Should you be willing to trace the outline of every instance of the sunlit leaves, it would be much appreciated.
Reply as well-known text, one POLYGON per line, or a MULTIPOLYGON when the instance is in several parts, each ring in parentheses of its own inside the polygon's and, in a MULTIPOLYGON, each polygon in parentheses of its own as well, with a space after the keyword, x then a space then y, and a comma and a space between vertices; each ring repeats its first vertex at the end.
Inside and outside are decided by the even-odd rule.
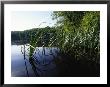
POLYGON ((70 11, 55 11, 53 15, 53 18, 58 20, 57 25, 61 25, 61 29, 58 33, 57 35, 59 39, 58 38, 58 42, 63 42, 59 44, 62 44, 60 45, 62 46, 58 45, 59 48, 63 49, 64 52, 68 52, 70 49, 71 53, 72 53, 77 53, 75 55, 80 55, 82 56, 84 54, 88 54, 88 55, 92 57, 92 55, 98 55, 100 46, 99 40, 100 40, 99 36, 100 32, 100 12, 96 11, 72 11, 74 12, 70 11), (73 50, 71 49, 76 49, 77 52, 74 52, 74 50, 73 51, 73 52, 71 51, 73 50), (91 54, 91 52, 93 53, 95 54, 91 54), (96 48, 97 50, 97 51, 95 50, 96 48), (86 51, 87 49, 88 51, 88 52, 86 51), (93 52, 95 51, 96 53, 93 52), (86 52, 88 53, 85 53, 86 52), (90 55, 89 54, 90 52, 90 55))

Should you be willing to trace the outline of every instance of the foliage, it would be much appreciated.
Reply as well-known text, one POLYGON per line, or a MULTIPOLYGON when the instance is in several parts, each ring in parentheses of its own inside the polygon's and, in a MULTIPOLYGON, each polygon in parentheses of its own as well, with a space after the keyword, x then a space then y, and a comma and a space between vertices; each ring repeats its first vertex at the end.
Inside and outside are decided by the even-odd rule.
POLYGON ((54 11, 52 15, 53 16, 53 20, 57 20, 55 27, 50 27, 48 26, 44 28, 36 28, 31 30, 27 30, 22 32, 12 32, 12 42, 16 40, 17 41, 23 40, 24 43, 29 43, 30 45, 30 56, 32 56, 35 47, 55 47, 53 46, 60 48, 60 52, 67 55, 71 56, 77 60, 82 59, 93 60, 91 61, 99 62, 100 56, 100 12, 98 11, 54 11))
POLYGON ((58 28, 57 35, 57 39, 58 37, 57 43, 61 44, 60 45, 56 45, 64 52, 62 53, 66 53, 71 56, 72 56, 77 59, 83 58, 87 58, 89 60, 93 60, 97 62, 99 62, 100 49, 100 45, 99 40, 100 40, 99 36, 100 32, 100 12, 96 11, 55 11, 53 14, 53 19, 57 19, 58 20, 56 26, 57 24, 56 28, 58 28))

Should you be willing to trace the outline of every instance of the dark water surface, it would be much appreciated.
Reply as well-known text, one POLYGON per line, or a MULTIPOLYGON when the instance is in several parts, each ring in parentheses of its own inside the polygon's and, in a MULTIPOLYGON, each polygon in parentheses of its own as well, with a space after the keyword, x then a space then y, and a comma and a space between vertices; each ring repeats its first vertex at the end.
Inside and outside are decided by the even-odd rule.
POLYGON ((58 48, 54 47, 50 48, 46 47, 45 48, 41 47, 37 47, 34 52, 33 57, 33 62, 29 60, 29 46, 26 46, 25 44, 25 56, 23 52, 24 52, 24 46, 22 45, 12 45, 11 48, 11 76, 14 77, 27 77, 27 76, 31 77, 40 76, 42 77, 51 76, 51 77, 56 76, 58 75, 58 71, 56 67, 56 65, 53 60, 55 59, 53 58, 56 58, 58 52, 58 48))
POLYGON ((31 57, 29 57, 29 46, 25 45, 12 45, 11 48, 11 76, 14 77, 60 77, 58 76, 63 77, 99 77, 100 75, 100 64, 98 64, 93 61, 84 60, 82 57, 83 60, 75 60, 73 56, 69 56, 68 54, 61 54, 60 50, 56 47, 50 47, 52 48, 46 47, 36 47, 33 53, 33 56, 31 57))

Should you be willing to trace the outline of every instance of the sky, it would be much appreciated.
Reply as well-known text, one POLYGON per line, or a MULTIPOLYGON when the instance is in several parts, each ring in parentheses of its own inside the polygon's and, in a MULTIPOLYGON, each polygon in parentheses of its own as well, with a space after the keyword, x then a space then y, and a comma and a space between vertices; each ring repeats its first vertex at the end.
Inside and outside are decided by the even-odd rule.
POLYGON ((35 28, 43 27, 50 26, 50 27, 54 25, 56 21, 54 20, 52 20, 52 16, 50 15, 52 15, 52 11, 13 11, 11 14, 11 23, 12 31, 22 31, 30 29, 35 28))

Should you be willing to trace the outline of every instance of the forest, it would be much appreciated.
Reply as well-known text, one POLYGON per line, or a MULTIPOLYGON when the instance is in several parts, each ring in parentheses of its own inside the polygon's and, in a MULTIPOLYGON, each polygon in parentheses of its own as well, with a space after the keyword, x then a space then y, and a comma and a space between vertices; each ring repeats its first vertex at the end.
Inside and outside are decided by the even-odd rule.
POLYGON ((60 76, 73 76, 99 76, 100 74, 100 12, 98 11, 54 11, 52 15, 53 19, 53 20, 57 20, 57 22, 54 27, 50 27, 48 26, 44 28, 34 28, 29 30, 21 31, 12 31, 11 34, 11 40, 12 44, 26 44, 26 43, 30 44, 30 59, 32 55, 35 47, 58 47, 60 50, 58 58, 55 58, 55 62, 60 72, 60 76))
POLYGON ((33 39, 36 37, 37 39, 37 36, 42 35, 42 41, 40 38, 38 43, 37 41, 38 48, 40 46, 42 46, 42 42, 48 43, 50 37, 51 38, 54 34, 55 36, 55 33, 56 31, 54 27, 50 27, 48 26, 44 28, 35 28, 23 31, 11 31, 11 39, 12 45, 15 44, 24 44, 28 43, 33 39))

